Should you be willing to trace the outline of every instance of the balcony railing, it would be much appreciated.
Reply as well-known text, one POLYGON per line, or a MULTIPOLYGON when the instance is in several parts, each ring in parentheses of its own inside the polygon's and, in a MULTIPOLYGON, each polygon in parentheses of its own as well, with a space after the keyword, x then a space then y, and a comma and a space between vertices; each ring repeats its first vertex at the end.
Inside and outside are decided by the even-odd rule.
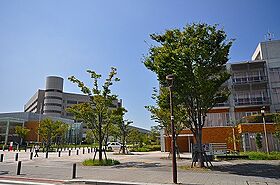
POLYGON ((218 103, 213 107, 229 107, 229 103, 228 102, 224 102, 222 103, 218 103))
POLYGON ((235 105, 238 105, 236 106, 241 105, 261 105, 269 103, 269 98, 267 97, 255 97, 253 98, 241 98, 235 99, 235 105))
POLYGON ((253 83, 260 82, 267 82, 267 76, 251 76, 247 77, 237 77, 232 79, 232 82, 234 85, 239 84, 253 83))

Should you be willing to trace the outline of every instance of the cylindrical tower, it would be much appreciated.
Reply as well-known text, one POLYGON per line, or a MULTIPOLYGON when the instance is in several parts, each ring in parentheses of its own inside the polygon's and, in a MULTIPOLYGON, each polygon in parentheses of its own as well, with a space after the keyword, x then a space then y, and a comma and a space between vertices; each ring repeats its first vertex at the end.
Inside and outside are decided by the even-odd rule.
POLYGON ((44 98, 44 110, 43 114, 52 116, 61 117, 62 107, 62 102, 63 84, 63 78, 55 76, 48 76, 46 79, 45 100, 44 98))

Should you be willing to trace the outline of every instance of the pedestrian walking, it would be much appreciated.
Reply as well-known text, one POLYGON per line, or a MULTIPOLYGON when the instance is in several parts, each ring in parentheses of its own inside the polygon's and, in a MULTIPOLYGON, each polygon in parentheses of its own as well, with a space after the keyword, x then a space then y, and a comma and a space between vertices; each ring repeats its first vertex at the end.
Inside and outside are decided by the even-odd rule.
POLYGON ((35 153, 34 157, 39 157, 38 154, 40 147, 37 143, 34 148, 35 149, 35 153))

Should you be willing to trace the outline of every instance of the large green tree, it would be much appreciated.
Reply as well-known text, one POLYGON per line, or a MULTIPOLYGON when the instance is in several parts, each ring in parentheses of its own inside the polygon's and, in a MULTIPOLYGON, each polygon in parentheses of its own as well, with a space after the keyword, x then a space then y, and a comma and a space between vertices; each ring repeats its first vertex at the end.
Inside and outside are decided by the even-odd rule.
MULTIPOLYGON (((181 106, 180 112, 184 111, 187 116, 186 126, 192 131, 197 145, 198 161, 199 168, 204 166, 204 162, 202 154, 202 129, 205 123, 207 112, 217 103, 225 101, 228 97, 228 91, 222 88, 221 87, 224 82, 227 81, 230 76, 225 69, 225 65, 228 60, 229 51, 232 44, 232 40, 227 40, 227 36, 225 32, 216 25, 212 26, 207 24, 199 23, 185 26, 182 30, 176 29, 168 30, 163 34, 152 34, 151 37, 157 44, 151 47, 148 55, 144 60, 145 66, 150 70, 156 73, 161 87, 167 87, 166 76, 170 74, 174 74, 175 80, 173 85, 174 99, 175 107, 181 106)), ((167 98, 165 101, 170 102, 167 98)), ((177 116, 175 112, 175 118, 177 116)))
POLYGON ((93 81, 93 87, 91 88, 87 87, 85 84, 74 76, 69 77, 68 79, 79 87, 83 93, 89 96, 89 102, 75 105, 68 109, 68 111, 74 114, 75 119, 80 120, 87 125, 88 128, 91 129, 96 141, 98 141, 99 160, 102 161, 102 149, 103 143, 111 123, 111 118, 113 110, 113 101, 117 100, 117 96, 112 94, 110 89, 114 81, 119 81, 119 78, 116 78, 117 70, 116 68, 112 67, 108 77, 103 84, 101 89, 100 89, 98 81, 102 76, 91 70, 87 70, 90 76, 93 81))

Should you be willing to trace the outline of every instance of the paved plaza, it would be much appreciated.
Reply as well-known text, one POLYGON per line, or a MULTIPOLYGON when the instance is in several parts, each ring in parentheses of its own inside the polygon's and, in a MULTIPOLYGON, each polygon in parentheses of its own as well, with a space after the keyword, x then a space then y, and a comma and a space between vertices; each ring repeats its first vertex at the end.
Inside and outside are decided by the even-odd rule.
MULTIPOLYGON (((4 154, 4 161, 0 163, 0 184, 9 184, 6 180, 13 181, 19 181, 39 182, 43 184, 60 184, 64 183, 81 184, 89 183, 98 184, 95 182, 110 182, 114 181, 140 184, 147 184, 151 183, 158 184, 172 184, 171 160, 167 159, 168 153, 156 152, 147 152, 139 153, 135 152, 134 155, 116 155, 112 152, 107 153, 108 157, 114 159, 118 160, 122 163, 116 166, 90 167, 86 166, 82 166, 81 162, 85 159, 92 158, 94 154, 85 149, 85 155, 80 149, 78 156, 76 150, 72 150, 70 157, 68 151, 63 151, 60 158, 57 152, 50 153, 47 159, 45 153, 39 153, 39 157, 30 160, 30 152, 16 152, 1 151, 0 154, 4 154), (16 153, 18 153, 18 160, 22 162, 22 166, 20 175, 16 175, 18 162, 14 160, 16 153), (77 165, 77 178, 72 181, 72 167, 75 162, 77 165)), ((181 154, 182 159, 178 159, 178 182, 185 185, 214 185, 218 184, 223 185, 253 185, 260 184, 273 185, 280 184, 280 161, 255 161, 241 160, 231 161, 213 162, 214 168, 210 170, 208 169, 198 169, 182 168, 182 166, 190 166, 191 162, 190 158, 190 154, 181 154)))

